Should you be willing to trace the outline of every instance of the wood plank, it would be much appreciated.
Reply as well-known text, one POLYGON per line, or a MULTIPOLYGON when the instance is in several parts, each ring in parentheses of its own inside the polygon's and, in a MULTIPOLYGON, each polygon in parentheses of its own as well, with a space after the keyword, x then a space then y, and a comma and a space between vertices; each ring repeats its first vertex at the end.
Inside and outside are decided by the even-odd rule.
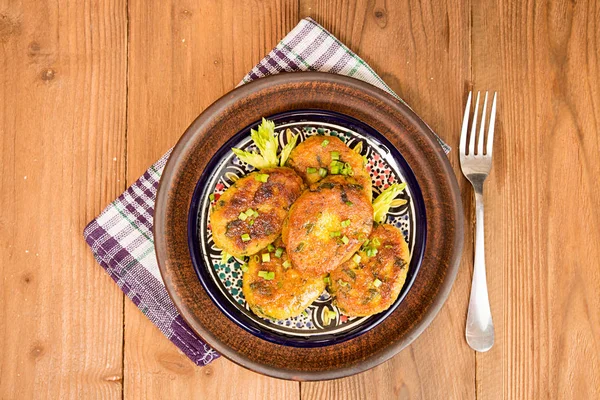
POLYGON ((55 3, 44 0, 24 0, 19 2, 0 0, 0 276, 0 398, 33 398, 73 399, 93 397, 121 398, 123 294, 114 283, 96 263, 82 237, 83 227, 124 189, 124 154, 126 90, 126 9, 124 0, 55 3))
MULTIPOLYGON (((366 60, 398 94, 438 133, 454 147, 458 143, 465 87, 470 79, 470 15, 469 2, 456 4, 446 2, 324 1, 320 0, 308 1, 302 0, 300 8, 303 16, 311 16, 366 60)), ((472 243, 466 243, 462 266, 448 301, 432 324, 413 344, 391 360, 372 370, 356 376, 335 381, 301 384, 302 399, 346 399, 449 398, 467 399, 475 397, 475 357, 463 338, 472 266, 472 243)), ((470 207, 471 199, 465 181, 460 179, 466 207, 470 207)), ((456 150, 449 155, 456 173, 460 174, 456 150)), ((466 228, 467 237, 473 233, 469 224, 466 228)))
MULTIPOLYGON (((153 3, 137 0, 130 0, 130 53, 128 115, 128 183, 132 182, 152 163, 174 144, 186 128, 203 109, 238 84, 244 75, 298 22, 297 2, 279 1, 251 2, 177 1, 153 3)), ((125 376, 124 389, 126 398, 205 398, 209 399, 250 398, 256 399, 271 398, 291 399, 299 397, 299 384, 264 377, 246 370, 224 359, 217 360, 207 367, 198 368, 159 332, 129 301, 125 309, 125 376)))
POLYGON ((497 335, 496 345, 490 352, 477 355, 477 398, 600 398, 600 229, 598 176, 600 172, 599 144, 600 120, 600 8, 596 1, 555 1, 507 3, 491 1, 478 2, 473 8, 473 71, 475 87, 500 91, 499 119, 495 145, 494 166, 486 190, 486 207, 488 255, 487 262, 491 301, 497 335))

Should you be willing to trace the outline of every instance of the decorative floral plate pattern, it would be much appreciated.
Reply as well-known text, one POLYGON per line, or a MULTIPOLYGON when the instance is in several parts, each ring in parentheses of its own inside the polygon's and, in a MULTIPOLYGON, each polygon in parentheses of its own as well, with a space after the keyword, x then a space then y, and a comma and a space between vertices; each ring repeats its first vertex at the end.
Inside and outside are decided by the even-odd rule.
MULTIPOLYGON (((390 146, 368 132, 369 127, 362 126, 358 121, 330 112, 315 112, 307 111, 286 113, 268 118, 275 121, 280 147, 284 146, 292 135, 298 135, 298 143, 313 135, 337 136, 351 148, 367 158, 366 167, 372 178, 374 199, 383 189, 394 183, 407 182, 408 186, 398 197, 388 214, 386 222, 394 225, 402 231, 413 255, 405 285, 398 299, 390 309, 383 313, 367 317, 347 317, 334 305, 331 297, 326 291, 298 317, 281 320, 271 320, 260 318, 251 312, 245 301, 242 289, 242 273, 241 266, 246 260, 231 257, 226 263, 222 259, 221 250, 214 246, 210 224, 210 208, 235 181, 253 171, 253 167, 241 161, 230 150, 231 146, 246 150, 257 150, 249 136, 249 127, 232 138, 213 167, 205 171, 196 188, 190 214, 190 228, 193 240, 191 250, 196 270, 199 275, 207 274, 218 289, 218 294, 209 292, 216 303, 232 319, 246 329, 274 342, 299 346, 312 346, 326 344, 329 339, 343 337, 347 339, 363 332, 375 325, 398 306, 414 280, 419 261, 414 256, 416 241, 424 248, 424 232, 420 232, 416 222, 419 212, 415 210, 414 187, 405 175, 413 173, 390 151, 390 146), (229 303, 225 310, 222 306, 221 300, 229 303)), ((418 249, 419 256, 423 249, 418 249)))

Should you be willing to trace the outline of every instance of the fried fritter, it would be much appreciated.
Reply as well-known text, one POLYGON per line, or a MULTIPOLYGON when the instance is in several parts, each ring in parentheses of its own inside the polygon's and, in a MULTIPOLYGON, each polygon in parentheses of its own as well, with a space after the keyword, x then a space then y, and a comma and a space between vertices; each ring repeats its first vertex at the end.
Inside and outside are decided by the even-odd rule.
POLYGON ((372 202, 372 184, 370 176, 365 168, 363 157, 351 149, 343 142, 338 138, 334 136, 313 136, 308 138, 298 145, 291 153, 287 161, 287 165, 294 169, 308 184, 313 184, 321 180, 326 175, 342 174, 342 170, 348 175, 352 176, 362 187, 369 201, 372 202), (346 170, 340 166, 344 165, 346 170))
POLYGON ((238 180, 228 189, 221 196, 211 209, 210 220, 215 245, 233 256, 239 257, 255 254, 263 248, 274 241, 281 233, 283 222, 287 215, 290 207, 303 191, 304 187, 302 180, 291 168, 266 168, 258 172, 253 172, 238 180))
POLYGON ((393 225, 385 224, 374 228, 369 238, 369 242, 354 256, 330 273, 330 292, 335 298, 335 303, 343 313, 349 316, 367 316, 381 312, 389 308, 397 299, 406 279, 410 258, 408 246, 401 231, 393 225))
POLYGON ((314 276, 303 273, 292 267, 282 242, 279 238, 270 252, 265 248, 258 254, 250 257, 248 268, 243 277, 243 292, 247 302, 253 312, 259 316, 274 319, 285 319, 299 315, 325 290, 324 276, 314 276))
POLYGON ((362 187, 350 179, 339 176, 332 176, 310 186, 309 190, 304 192, 293 205, 284 226, 282 234, 284 242, 289 252, 289 256, 295 268, 313 275, 321 275, 331 271, 348 259, 357 251, 370 234, 373 222, 373 209, 371 203, 364 194, 362 187))

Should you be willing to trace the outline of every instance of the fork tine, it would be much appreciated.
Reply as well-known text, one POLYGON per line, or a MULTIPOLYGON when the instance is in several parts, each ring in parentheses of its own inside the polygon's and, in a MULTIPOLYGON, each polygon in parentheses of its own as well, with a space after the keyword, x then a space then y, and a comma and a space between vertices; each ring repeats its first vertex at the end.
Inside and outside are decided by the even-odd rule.
POLYGON ((488 92, 486 91, 484 99, 484 103, 482 111, 481 124, 478 141, 477 152, 477 154, 483 156, 484 133, 485 127, 486 113, 488 97, 488 92))
POLYGON ((460 154, 465 155, 466 153, 466 145, 468 126, 470 108, 471 104, 472 92, 469 92, 464 114, 462 127, 460 141, 459 150, 460 154))
POLYGON ((475 106, 474 114, 469 142, 469 156, 473 156, 474 155, 475 145, 475 137, 477 132, 476 128, 477 126, 478 108, 480 96, 480 92, 478 90, 475 106))
POLYGON ((492 154, 494 134, 495 124, 496 110, 497 96, 497 92, 495 92, 494 95, 491 111, 491 115, 489 125, 489 130, 487 140, 487 146, 486 155, 491 156, 492 154))

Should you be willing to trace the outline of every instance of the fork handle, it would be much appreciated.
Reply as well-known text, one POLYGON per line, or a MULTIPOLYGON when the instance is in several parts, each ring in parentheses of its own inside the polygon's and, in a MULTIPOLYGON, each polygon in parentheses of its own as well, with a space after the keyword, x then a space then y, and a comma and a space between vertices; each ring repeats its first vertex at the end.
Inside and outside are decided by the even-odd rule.
POLYGON ((466 332, 466 339, 471 348, 477 351, 482 352, 488 351, 494 343, 494 330, 487 288, 485 264, 484 237, 484 216, 483 185, 480 187, 475 187, 476 213, 476 227, 475 250, 474 267, 467 319, 466 332))

